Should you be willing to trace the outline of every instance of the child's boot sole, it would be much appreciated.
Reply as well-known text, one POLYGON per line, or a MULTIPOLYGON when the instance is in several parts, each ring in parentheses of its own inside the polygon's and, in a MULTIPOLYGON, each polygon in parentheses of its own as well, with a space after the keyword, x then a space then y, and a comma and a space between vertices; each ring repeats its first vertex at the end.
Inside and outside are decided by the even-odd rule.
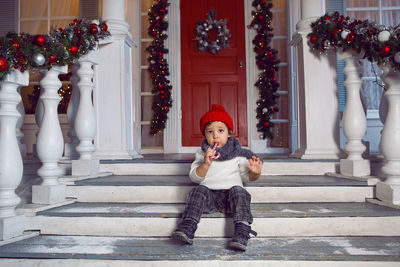
POLYGON ((230 247, 236 250, 245 251, 246 251, 247 247, 247 246, 238 242, 234 241, 230 242, 230 247))
POLYGON ((193 244, 193 240, 188 237, 185 233, 178 231, 176 231, 172 233, 171 238, 178 241, 182 242, 186 244, 191 245, 193 244))

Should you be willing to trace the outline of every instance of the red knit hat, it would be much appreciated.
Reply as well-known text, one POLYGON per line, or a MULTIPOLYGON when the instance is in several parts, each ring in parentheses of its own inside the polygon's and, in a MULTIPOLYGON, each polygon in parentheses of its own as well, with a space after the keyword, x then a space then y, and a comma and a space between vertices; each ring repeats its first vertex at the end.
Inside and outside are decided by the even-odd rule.
POLYGON ((225 123, 229 129, 233 132, 233 121, 232 119, 226 111, 224 107, 220 105, 214 104, 213 104, 210 110, 203 115, 200 120, 200 128, 203 135, 204 135, 206 125, 210 122, 216 121, 220 121, 225 123))

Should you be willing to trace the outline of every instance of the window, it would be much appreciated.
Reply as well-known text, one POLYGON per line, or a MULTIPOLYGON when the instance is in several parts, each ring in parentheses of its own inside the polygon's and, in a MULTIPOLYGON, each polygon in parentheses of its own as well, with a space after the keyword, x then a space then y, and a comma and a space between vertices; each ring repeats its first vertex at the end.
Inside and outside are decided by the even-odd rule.
POLYGON ((288 53, 288 35, 287 10, 287 0, 272 0, 273 6, 272 11, 273 15, 272 26, 274 30, 273 33, 274 35, 271 42, 271 47, 277 50, 279 59, 280 60, 278 76, 277 78, 280 85, 278 93, 281 95, 278 101, 279 112, 274 114, 271 121, 276 125, 273 130, 274 138, 269 145, 273 148, 289 148, 289 106, 290 106, 288 93, 289 87, 289 79, 290 73, 288 61, 289 60, 288 53))
POLYGON ((151 78, 148 69, 148 61, 149 53, 145 50, 151 43, 154 39, 148 35, 148 28, 150 25, 148 18, 148 13, 152 5, 153 1, 151 0, 142 0, 141 2, 142 6, 141 11, 141 27, 140 50, 141 57, 140 62, 141 62, 140 73, 141 90, 140 94, 141 98, 141 145, 142 149, 153 149, 151 148, 161 149, 163 145, 163 134, 158 134, 154 136, 150 134, 151 121, 153 113, 152 108, 153 99, 152 88, 153 87, 151 78))
MULTIPOLYGON (((371 21, 376 21, 378 24, 388 26, 396 26, 400 20, 400 0, 346 0, 346 8, 347 16, 363 20, 367 19, 371 21)), ((367 109, 371 110, 375 110, 379 109, 381 95, 383 90, 382 88, 380 79, 373 73, 376 72, 379 78, 380 68, 366 60, 362 60, 362 68, 363 72, 362 77, 363 84, 361 90, 367 109)))
MULTIPOLYGON (((52 28, 66 27, 73 19, 78 18, 79 12, 79 0, 66 0, 62 1, 56 0, 20 0, 20 11, 19 24, 18 26, 19 32, 25 32, 33 35, 36 34, 48 34, 52 28)), ((26 114, 34 114, 39 96, 40 92, 40 88, 39 84, 40 78, 40 74, 36 72, 30 72, 30 82, 29 86, 21 88, 21 92, 26 114)), ((59 77, 62 82, 62 88, 60 88, 59 93, 62 99, 58 107, 58 113, 66 113, 68 102, 71 92, 71 86, 69 80, 71 73, 59 77)))

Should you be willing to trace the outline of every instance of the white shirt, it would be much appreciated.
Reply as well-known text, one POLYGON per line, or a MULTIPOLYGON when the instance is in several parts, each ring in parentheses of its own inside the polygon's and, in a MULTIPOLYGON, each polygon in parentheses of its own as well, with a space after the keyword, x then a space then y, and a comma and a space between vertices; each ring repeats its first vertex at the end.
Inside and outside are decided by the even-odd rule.
POLYGON ((201 149, 196 152, 195 159, 191 165, 191 169, 189 175, 190 179, 194 182, 207 187, 210 189, 215 190, 229 189, 234 186, 239 186, 243 187, 243 180, 248 181, 249 173, 249 169, 246 167, 249 163, 247 158, 243 157, 236 157, 232 159, 223 161, 215 160, 212 162, 205 177, 199 177, 196 172, 196 168, 200 166, 204 161, 204 153, 201 149))

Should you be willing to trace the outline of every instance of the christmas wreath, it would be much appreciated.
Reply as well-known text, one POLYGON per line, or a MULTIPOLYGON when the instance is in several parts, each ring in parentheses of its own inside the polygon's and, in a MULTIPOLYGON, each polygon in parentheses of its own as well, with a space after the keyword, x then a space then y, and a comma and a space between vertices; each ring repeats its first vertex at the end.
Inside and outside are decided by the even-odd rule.
POLYGON ((271 10, 272 6, 271 0, 253 0, 252 5, 256 10, 251 11, 253 19, 251 23, 248 27, 254 29, 257 33, 253 40, 254 47, 254 51, 256 54, 256 62, 257 66, 260 71, 258 78, 255 84, 259 91, 259 98, 257 102, 256 116, 258 120, 257 127, 258 132, 262 132, 262 138, 273 138, 272 129, 275 125, 270 121, 273 114, 279 111, 277 104, 277 99, 280 97, 277 91, 280 85, 275 76, 279 69, 279 64, 280 62, 277 56, 277 51, 269 46, 273 35, 272 33, 273 29, 271 25, 272 21, 272 14, 271 10))
POLYGON ((347 18, 335 11, 332 15, 326 14, 311 24, 312 31, 308 34, 310 47, 313 49, 322 53, 326 52, 329 48, 341 48, 343 51, 350 50, 362 55, 371 62, 375 62, 379 65, 389 65, 396 70, 400 72, 400 25, 393 27, 388 27, 364 20, 364 21, 347 18))
POLYGON ((195 33, 196 37, 195 36, 196 45, 197 49, 204 53, 209 52, 215 55, 221 50, 229 47, 229 40, 231 35, 227 26, 227 19, 216 20, 216 10, 210 10, 206 19, 202 21, 197 21, 197 25, 195 29, 195 33), (211 40, 210 35, 210 31, 216 31, 217 35, 215 40, 211 40))

